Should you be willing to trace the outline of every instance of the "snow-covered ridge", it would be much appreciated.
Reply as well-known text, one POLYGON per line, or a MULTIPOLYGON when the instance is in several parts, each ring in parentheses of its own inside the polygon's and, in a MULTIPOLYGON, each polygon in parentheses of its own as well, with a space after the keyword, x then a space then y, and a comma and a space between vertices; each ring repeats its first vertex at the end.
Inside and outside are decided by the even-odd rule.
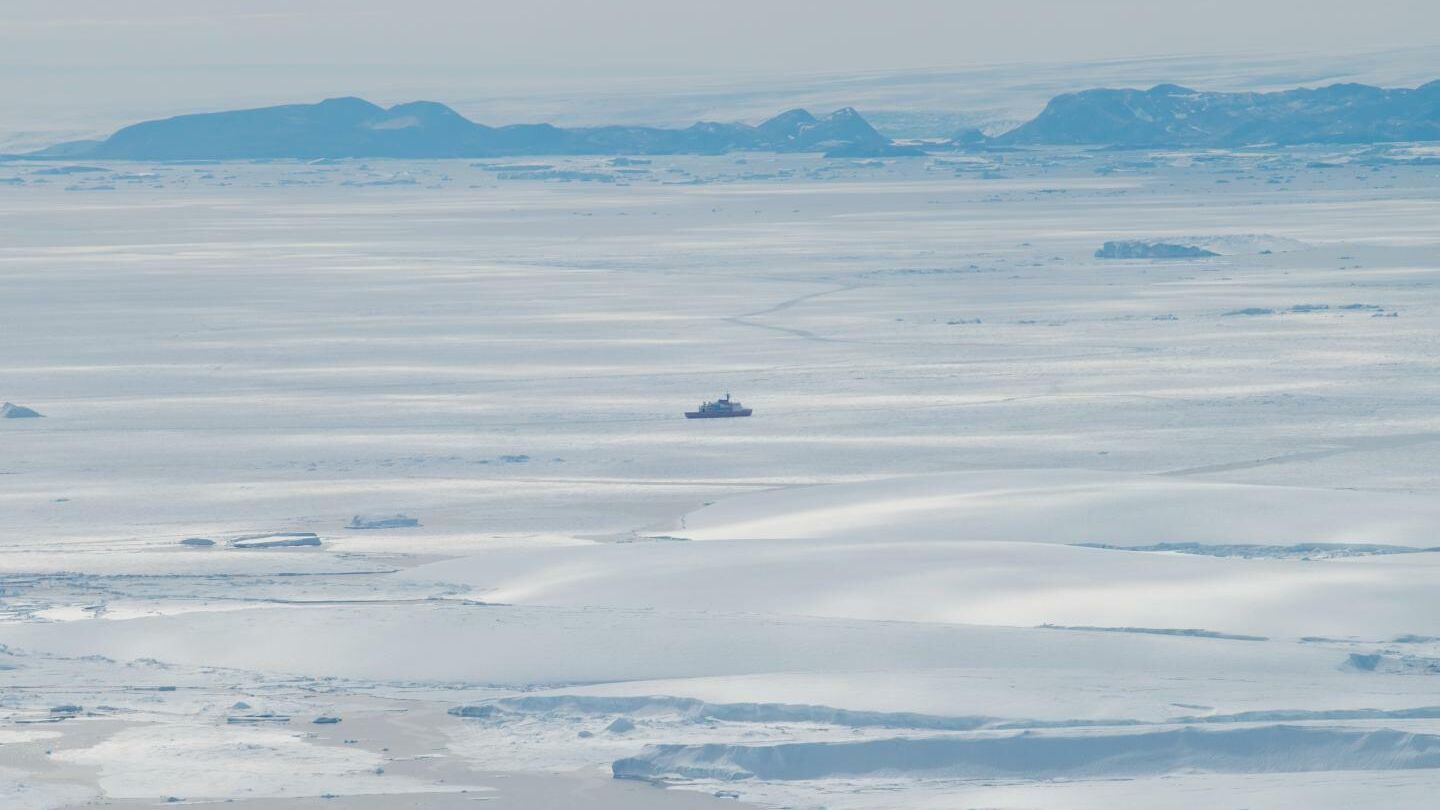
POLYGON ((891 774, 974 779, 1135 777, 1180 771, 1222 773, 1268 773, 1331 770, 1392 770, 1440 767, 1440 735, 1416 734, 1385 729, 1370 731, 1279 725, 1221 731, 1184 729, 1117 734, 1056 735, 1033 733, 986 737, 909 739, 902 738, 846 743, 825 742, 770 745, 666 745, 649 747, 641 755, 616 761, 612 768, 616 777, 645 779, 800 780, 891 774))
MULTIPOLYGON (((1047 729, 1120 728, 1154 724, 1133 718, 1010 719, 979 715, 951 716, 911 712, 857 711, 823 705, 772 703, 715 703, 693 698, 658 695, 645 696, 556 694, 514 697, 452 707, 448 712, 451 716, 502 724, 530 716, 560 720, 580 716, 654 722, 660 727, 718 722, 736 724, 767 724, 802 723, 853 729, 900 729, 916 731, 1032 730, 1047 729)), ((1177 715, 1166 722, 1184 725, 1274 723, 1369 720, 1440 720, 1440 705, 1398 709, 1353 708, 1339 709, 1273 709, 1203 715, 1177 715)))
POLYGON ((710 721, 737 723, 812 723, 858 728, 924 729, 957 731, 984 728, 1000 722, 996 717, 950 717, 904 712, 857 711, 827 706, 772 703, 711 703, 691 698, 663 696, 617 696, 539 695, 500 699, 485 703, 452 708, 449 713, 457 717, 503 721, 509 715, 557 714, 622 715, 629 717, 658 716, 675 721, 692 723, 710 721))

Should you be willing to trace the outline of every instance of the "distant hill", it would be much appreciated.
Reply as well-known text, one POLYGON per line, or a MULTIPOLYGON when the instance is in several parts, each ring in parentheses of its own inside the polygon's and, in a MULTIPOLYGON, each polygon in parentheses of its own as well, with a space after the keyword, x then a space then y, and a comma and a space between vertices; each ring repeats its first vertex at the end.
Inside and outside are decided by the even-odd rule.
POLYGON ((181 116, 127 126, 101 142, 64 145, 63 150, 35 153, 36 157, 170 161, 174 160, 377 157, 412 158, 468 158, 531 155, 718 154, 734 151, 833 152, 849 157, 920 154, 918 150, 896 145, 872 128, 854 109, 845 108, 820 119, 803 110, 792 110, 758 125, 702 122, 684 129, 614 126, 564 129, 543 123, 492 127, 472 122, 443 104, 423 101, 397 105, 387 109, 358 98, 334 98, 317 103, 181 116))
POLYGON ((1233 147, 1254 144, 1368 143, 1440 140, 1440 84, 1440 80, 1415 89, 1388 89, 1356 84, 1338 84, 1321 88, 1262 93, 1201 92, 1174 85, 1159 85, 1148 90, 1098 89, 1058 96, 1033 120, 986 142, 997 145, 1067 145, 1233 147))
MULTIPOLYGON (((473 122, 441 103, 420 101, 384 108, 356 97, 302 104, 180 116, 127 126, 102 141, 72 142, 26 156, 31 158, 165 161, 288 158, 474 158, 549 155, 622 155, 721 154, 737 151, 817 152, 836 157, 873 157, 923 154, 919 149, 897 144, 878 132, 852 107, 819 118, 802 109, 790 110, 759 124, 700 122, 682 129, 635 126, 561 127, 540 123, 493 127, 473 122)), ((971 129, 955 135, 950 148, 998 148, 1046 145, 1128 147, 1235 147, 1258 144, 1284 145, 1440 141, 1440 84, 1439 80, 1414 89, 1388 89, 1352 83, 1265 93, 1202 92, 1167 83, 1148 89, 1094 89, 1055 97, 1035 119, 993 138, 971 129)))

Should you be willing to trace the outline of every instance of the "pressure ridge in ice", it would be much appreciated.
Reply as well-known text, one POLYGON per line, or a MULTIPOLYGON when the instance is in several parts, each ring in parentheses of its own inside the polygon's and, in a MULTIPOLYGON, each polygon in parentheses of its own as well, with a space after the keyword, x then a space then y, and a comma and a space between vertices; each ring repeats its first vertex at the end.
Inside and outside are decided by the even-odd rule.
POLYGON ((391 515, 372 515, 356 514, 346 528, 354 530, 369 530, 395 528, 403 528, 418 527, 420 524, 419 520, 399 513, 391 515))
POLYGON ((612 766, 616 777, 652 779, 669 778, 799 780, 893 774, 982 779, 1023 777, 1029 779, 1134 777, 1184 771, 1234 774, 1350 770, 1395 770, 1440 767, 1440 736, 1383 729, 1370 731, 1280 725, 1210 732, 1191 728, 1134 733, 1063 735, 1030 732, 1007 736, 900 738, 852 742, 790 743, 774 745, 661 745, 649 747, 641 755, 616 761, 612 766))

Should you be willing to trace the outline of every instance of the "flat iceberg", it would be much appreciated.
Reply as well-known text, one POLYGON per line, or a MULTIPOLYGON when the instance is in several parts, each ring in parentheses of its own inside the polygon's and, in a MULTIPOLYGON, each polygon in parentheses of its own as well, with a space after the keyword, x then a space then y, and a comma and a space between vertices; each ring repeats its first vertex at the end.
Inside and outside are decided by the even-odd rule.
POLYGON ((293 547, 320 546, 322 543, 319 537, 313 533, 303 532, 287 532, 246 535, 232 539, 229 544, 232 548, 243 549, 259 549, 293 547))
POLYGON ((1108 241, 1094 254, 1096 258, 1105 259, 1182 259, 1216 257, 1220 254, 1202 247, 1164 242, 1152 242, 1132 240, 1108 241))
POLYGON ((418 519, 397 513, 393 515, 378 516, 356 514, 345 528, 353 530, 368 530, 417 527, 421 525, 418 519))

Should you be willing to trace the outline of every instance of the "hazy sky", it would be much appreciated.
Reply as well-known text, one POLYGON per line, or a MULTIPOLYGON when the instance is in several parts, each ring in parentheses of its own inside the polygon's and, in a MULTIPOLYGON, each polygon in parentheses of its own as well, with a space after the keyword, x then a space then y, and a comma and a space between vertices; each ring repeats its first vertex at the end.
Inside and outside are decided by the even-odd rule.
POLYGON ((721 71, 809 69, 832 70, 953 65, 992 61, 1057 60, 1181 52, 1271 49, 1298 50, 1427 44, 1440 28, 1440 4, 1432 0, 715 0, 506 0, 121 0, 4 0, 0 13, 0 59, 18 65, 166 66, 348 62, 433 63, 486 68, 721 71))
POLYGON ((1440 0, 797 0, 506 0, 0 0, 0 92, 7 126, 28 115, 41 127, 94 110, 147 112, 208 101, 210 106, 338 92, 415 92, 451 99, 450 80, 473 95, 485 83, 512 88, 573 83, 605 76, 709 78, 959 66, 983 63, 1109 59, 1140 55, 1290 52, 1433 44, 1440 27, 1440 0))

